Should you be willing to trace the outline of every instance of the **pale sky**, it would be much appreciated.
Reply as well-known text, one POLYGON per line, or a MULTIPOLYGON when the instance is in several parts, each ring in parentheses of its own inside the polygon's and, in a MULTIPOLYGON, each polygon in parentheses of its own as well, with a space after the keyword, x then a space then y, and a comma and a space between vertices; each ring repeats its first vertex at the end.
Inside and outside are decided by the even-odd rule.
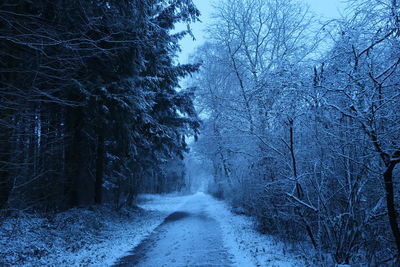
MULTIPOLYGON (((205 41, 204 34, 205 26, 210 19, 212 11, 212 3, 213 3, 219 0, 193 0, 193 1, 201 13, 200 19, 203 23, 196 23, 191 25, 196 40, 194 41, 189 36, 182 40, 181 43, 182 52, 179 57, 179 61, 182 63, 186 63, 188 59, 189 54, 193 52, 197 46, 201 45, 205 41)), ((340 12, 343 11, 345 5, 342 0, 300 0, 302 1, 310 6, 311 11, 316 14, 317 18, 326 19, 331 19, 340 17, 340 12)), ((185 29, 178 26, 177 29, 185 29)))

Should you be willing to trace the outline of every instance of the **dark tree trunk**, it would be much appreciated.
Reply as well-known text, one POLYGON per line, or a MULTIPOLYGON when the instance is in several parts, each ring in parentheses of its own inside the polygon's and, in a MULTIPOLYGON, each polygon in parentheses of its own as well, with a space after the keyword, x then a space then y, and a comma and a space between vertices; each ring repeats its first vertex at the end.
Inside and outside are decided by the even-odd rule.
POLYGON ((301 186, 298 181, 297 167, 295 153, 294 145, 294 141, 293 124, 294 124, 293 120, 289 120, 289 129, 290 137, 289 135, 290 140, 290 144, 289 147, 291 155, 292 161, 293 175, 296 181, 296 193, 298 198, 301 199, 303 196, 303 191, 301 186))
MULTIPOLYGON (((400 163, 400 150, 396 151, 392 156, 384 152, 378 140, 377 134, 373 131, 366 131, 367 135, 370 137, 375 149, 379 154, 386 167, 386 170, 383 175, 385 185, 386 197, 387 210, 389 222, 397 249, 397 257, 400 258, 400 231, 399 226, 397 220, 397 214, 395 204, 395 199, 393 181, 393 171, 396 165, 400 163)), ((363 128, 366 129, 366 128, 363 124, 363 128)))
MULTIPOLYGON (((295 192, 298 198, 301 199, 304 197, 303 189, 302 189, 301 185, 298 180, 298 176, 297 169, 295 152, 294 143, 294 132, 293 125, 294 127, 294 122, 291 118, 289 121, 289 148, 292 160, 293 175, 295 179, 296 183, 295 188, 295 192)), ((317 248, 317 243, 316 243, 314 235, 310 226, 304 217, 303 211, 296 207, 295 210, 297 214, 301 217, 304 224, 304 226, 309 237, 315 249, 317 248)))
POLYGON ((81 165, 81 149, 82 129, 83 113, 81 108, 72 107, 74 108, 67 108, 66 130, 68 135, 67 140, 65 157, 66 157, 65 163, 66 173, 66 193, 69 207, 74 207, 79 205, 79 190, 78 190, 81 165))
POLYGON ((5 208, 9 199, 13 187, 10 173, 10 169, 12 146, 12 135, 13 131, 6 123, 6 119, 0 118, 0 124, 4 123, 4 126, 0 126, 0 210, 5 208))
POLYGON ((387 209, 389 221, 398 252, 398 256, 400 256, 400 233, 399 226, 397 220, 397 214, 395 206, 395 201, 393 183, 393 171, 398 162, 391 162, 388 167, 384 173, 384 177, 386 196, 387 209))
POLYGON ((10 152, 10 146, 11 130, 1 126, 0 130, 2 133, 0 137, 0 210, 5 208, 11 192, 12 186, 9 171, 9 165, 8 167, 10 152))
POLYGON ((96 171, 95 190, 95 194, 94 201, 95 199, 95 204, 101 204, 102 202, 102 189, 104 173, 104 164, 105 160, 104 158, 105 146, 104 135, 102 130, 101 130, 98 136, 97 144, 96 159, 96 171))

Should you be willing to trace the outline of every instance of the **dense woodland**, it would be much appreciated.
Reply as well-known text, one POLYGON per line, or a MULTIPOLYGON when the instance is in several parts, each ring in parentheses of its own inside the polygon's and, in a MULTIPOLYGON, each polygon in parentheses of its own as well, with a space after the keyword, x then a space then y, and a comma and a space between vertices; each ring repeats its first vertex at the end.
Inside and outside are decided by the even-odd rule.
POLYGON ((196 60, 203 60, 203 65, 192 83, 198 86, 196 104, 204 121, 201 138, 194 148, 197 158, 209 162, 213 180, 208 189, 216 195, 230 200, 237 210, 256 217, 260 231, 278 236, 294 243, 309 242, 314 249, 314 261, 328 266, 327 256, 333 258, 336 263, 351 263, 360 266, 397 266, 400 249, 399 213, 400 207, 400 68, 400 2, 396 0, 350 0, 342 18, 321 23, 301 1, 223 0, 218 2, 209 31, 209 39, 194 56, 196 60))
POLYGON ((183 153, 188 150, 185 137, 197 134, 199 123, 192 102, 193 90, 179 89, 179 80, 197 69, 199 65, 179 65, 174 61, 179 48, 178 41, 191 31, 173 32, 174 26, 177 22, 187 24, 196 21, 199 13, 190 0, 165 1, 161 0, 87 0, 38 0, 4 0, 0 5, 0 209, 36 209, 52 211, 107 201, 115 203, 116 207, 131 203, 139 192, 160 192, 178 190, 184 185, 183 153))

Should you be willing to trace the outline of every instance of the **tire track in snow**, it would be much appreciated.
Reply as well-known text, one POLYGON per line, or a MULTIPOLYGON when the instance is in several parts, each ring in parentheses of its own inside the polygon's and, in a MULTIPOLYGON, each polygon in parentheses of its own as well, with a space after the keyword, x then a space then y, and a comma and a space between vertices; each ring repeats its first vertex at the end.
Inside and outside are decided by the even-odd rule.
POLYGON ((190 198, 180 210, 173 213, 166 218, 162 224, 155 229, 155 231, 137 246, 126 256, 120 259, 115 266, 162 267, 181 267, 185 266, 192 267, 206 267, 216 266, 225 267, 232 266, 233 262, 233 257, 224 246, 221 229, 218 223, 206 210, 210 204, 209 197, 203 194, 195 194, 190 198))

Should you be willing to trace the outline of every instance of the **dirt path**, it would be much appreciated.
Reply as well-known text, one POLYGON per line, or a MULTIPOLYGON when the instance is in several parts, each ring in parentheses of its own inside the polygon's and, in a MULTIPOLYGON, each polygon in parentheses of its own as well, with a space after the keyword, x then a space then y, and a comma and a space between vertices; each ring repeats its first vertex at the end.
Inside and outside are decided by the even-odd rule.
POLYGON ((159 267, 164 266, 172 267, 195 266, 232 266, 232 256, 223 245, 222 232, 218 223, 206 210, 208 205, 212 205, 208 197, 200 193, 192 196, 179 211, 172 213, 151 235, 135 248, 131 251, 129 255, 119 260, 115 266, 159 267))

